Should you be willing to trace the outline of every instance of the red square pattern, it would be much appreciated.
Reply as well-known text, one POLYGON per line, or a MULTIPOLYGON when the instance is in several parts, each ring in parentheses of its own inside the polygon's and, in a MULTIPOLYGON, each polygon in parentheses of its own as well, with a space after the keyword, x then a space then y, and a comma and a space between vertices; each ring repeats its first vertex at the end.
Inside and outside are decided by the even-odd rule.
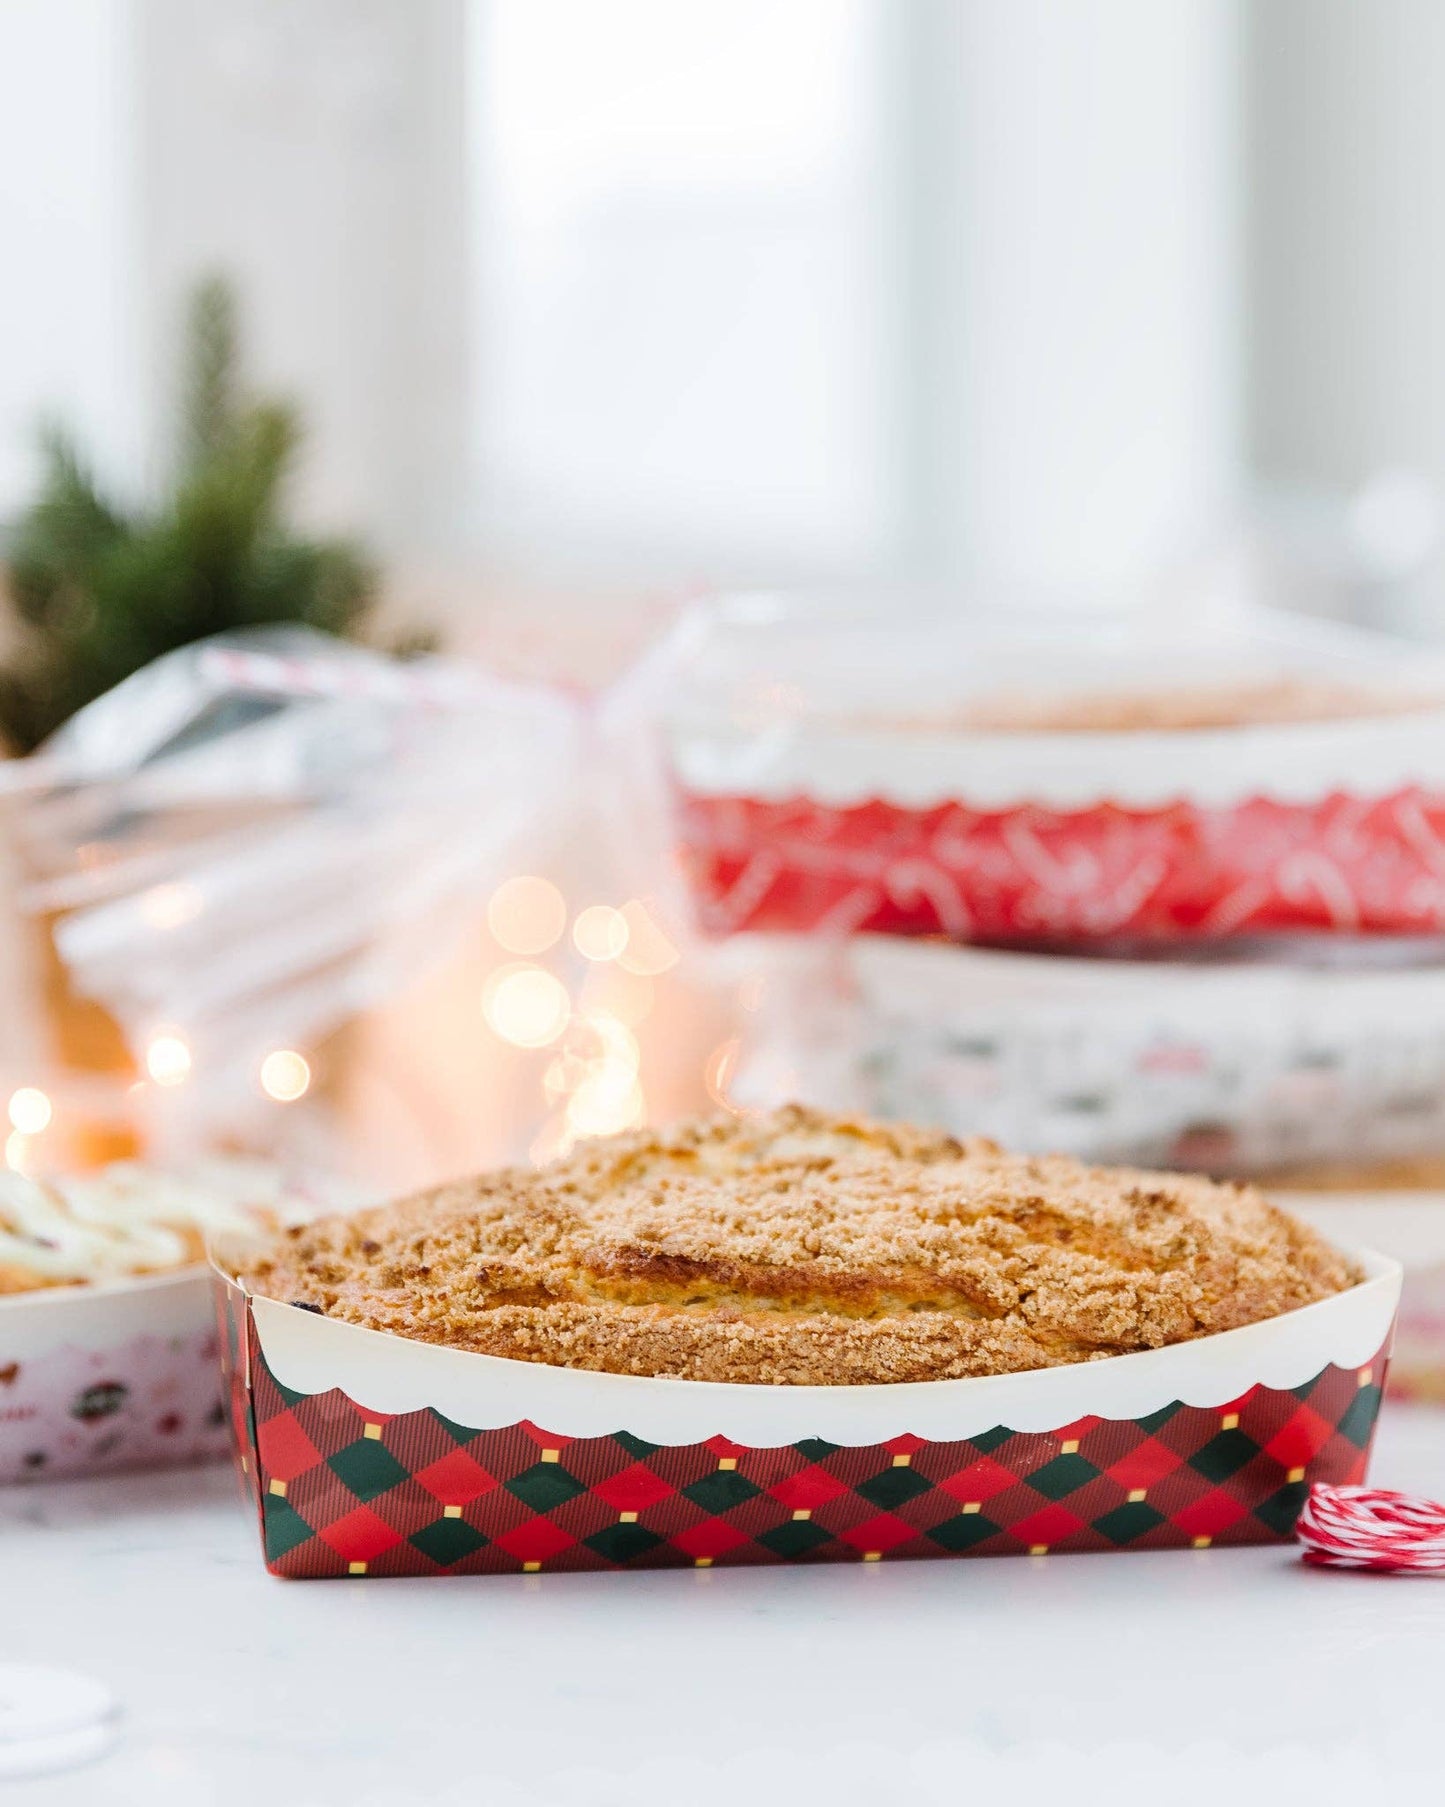
MULTIPOLYGON (((252 1347, 252 1360, 229 1362, 233 1415, 273 1572, 294 1577, 514 1572, 531 1567, 564 1569, 859 1560, 907 1556, 1144 1548, 1269 1541, 1289 1532, 1280 1508, 1300 1479, 1344 1482, 1363 1473, 1384 1353, 1362 1371, 1330 1368, 1293 1392, 1259 1387, 1221 1407, 1177 1406, 1143 1424, 1085 1419, 1046 1433, 996 1430, 972 1442, 931 1443, 910 1434, 873 1447, 820 1444, 755 1450, 719 1436, 695 1445, 655 1447, 621 1435, 569 1440, 527 1422, 472 1432, 426 1409, 385 1419, 336 1392, 302 1397, 278 1387, 256 1348, 252 1323, 238 1314, 228 1326, 228 1347, 252 1347), (395 1466, 391 1476, 351 1457, 334 1462, 375 1422, 386 1423, 383 1445, 395 1466), (1256 1451, 1221 1479, 1215 1445, 1225 1416, 1256 1451), (1079 1442, 1076 1478, 1058 1460, 1063 1442, 1079 1442)), ((236 1312, 238 1295, 226 1292, 221 1309, 236 1312)))

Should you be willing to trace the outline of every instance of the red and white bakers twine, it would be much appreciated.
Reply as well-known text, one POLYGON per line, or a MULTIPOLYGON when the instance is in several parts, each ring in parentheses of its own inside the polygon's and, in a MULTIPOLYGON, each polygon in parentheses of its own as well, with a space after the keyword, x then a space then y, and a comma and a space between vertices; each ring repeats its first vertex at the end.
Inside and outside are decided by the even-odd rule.
POLYGON ((1305 1546, 1304 1561, 1318 1566, 1416 1573, 1445 1573, 1445 1505, 1400 1492, 1357 1485, 1334 1486, 1315 1482, 1296 1524, 1296 1535, 1305 1546))

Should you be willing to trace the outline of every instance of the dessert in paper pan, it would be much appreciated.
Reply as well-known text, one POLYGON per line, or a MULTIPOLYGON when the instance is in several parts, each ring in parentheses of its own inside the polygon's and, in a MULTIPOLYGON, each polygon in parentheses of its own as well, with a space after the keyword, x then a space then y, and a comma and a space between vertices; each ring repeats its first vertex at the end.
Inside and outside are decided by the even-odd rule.
POLYGON ((1112 937, 1200 938, 1313 931, 1437 933, 1445 926, 1445 685, 1439 666, 1360 632, 1236 614, 1172 625, 1126 619, 1034 625, 857 623, 748 598, 695 621, 677 643, 661 713, 677 830, 704 929, 943 934, 957 939, 1091 942, 1112 937))
POLYGON ((1245 1188, 1004 1156, 987 1144, 793 1110, 769 1117, 604 1140, 539 1173, 499 1173, 347 1219, 322 1220, 239 1262, 218 1251, 217 1287, 237 1447, 272 1572, 300 1578, 513 1572, 1181 1547, 1287 1538, 1311 1480, 1356 1481, 1365 1473, 1400 1281, 1393 1262, 1338 1251, 1245 1188))

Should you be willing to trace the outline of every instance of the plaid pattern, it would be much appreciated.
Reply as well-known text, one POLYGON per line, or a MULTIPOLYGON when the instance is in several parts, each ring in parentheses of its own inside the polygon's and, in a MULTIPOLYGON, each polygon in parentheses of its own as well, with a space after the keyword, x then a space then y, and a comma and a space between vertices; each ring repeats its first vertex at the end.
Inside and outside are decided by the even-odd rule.
POLYGON ((228 1358, 240 1451, 273 1574, 297 1578, 671 1567, 1241 1544, 1288 1538, 1311 1481, 1357 1482, 1364 1474, 1384 1377, 1384 1353, 1360 1371, 1332 1367, 1294 1390, 1259 1388, 1213 1409, 1169 1405, 1139 1421, 1082 1420, 1042 1434, 998 1428, 962 1442, 929 1442, 907 1435, 864 1448, 809 1441, 756 1450, 719 1437, 687 1446, 657 1446, 625 1433, 570 1440, 527 1422, 480 1432, 425 1409, 389 1417, 365 1409, 337 1390, 310 1396, 289 1391, 266 1369, 246 1307, 242 1323, 227 1291, 228 1358))

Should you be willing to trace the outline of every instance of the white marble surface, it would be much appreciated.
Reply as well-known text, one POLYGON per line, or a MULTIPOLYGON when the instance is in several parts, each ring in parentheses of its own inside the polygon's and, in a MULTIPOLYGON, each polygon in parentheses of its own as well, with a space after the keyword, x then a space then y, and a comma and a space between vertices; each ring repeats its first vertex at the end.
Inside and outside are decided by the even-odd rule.
MULTIPOLYGON (((613 1803, 934 1807, 932 1803, 1125 1800, 1365 1802, 1439 1798, 1445 1666, 1445 1582, 1308 1572, 1291 1549, 886 1564, 792 1570, 287 1584, 266 1576, 228 1470, 208 1470, 0 1491, 0 1659, 82 1668, 117 1691, 125 1713, 116 1750, 88 1767, 0 1788, 19 1807, 231 1807, 445 1803, 447 1807, 612 1807, 613 1803)), ((1445 1496, 1445 1412, 1387 1409, 1374 1471, 1379 1482, 1445 1496)))

